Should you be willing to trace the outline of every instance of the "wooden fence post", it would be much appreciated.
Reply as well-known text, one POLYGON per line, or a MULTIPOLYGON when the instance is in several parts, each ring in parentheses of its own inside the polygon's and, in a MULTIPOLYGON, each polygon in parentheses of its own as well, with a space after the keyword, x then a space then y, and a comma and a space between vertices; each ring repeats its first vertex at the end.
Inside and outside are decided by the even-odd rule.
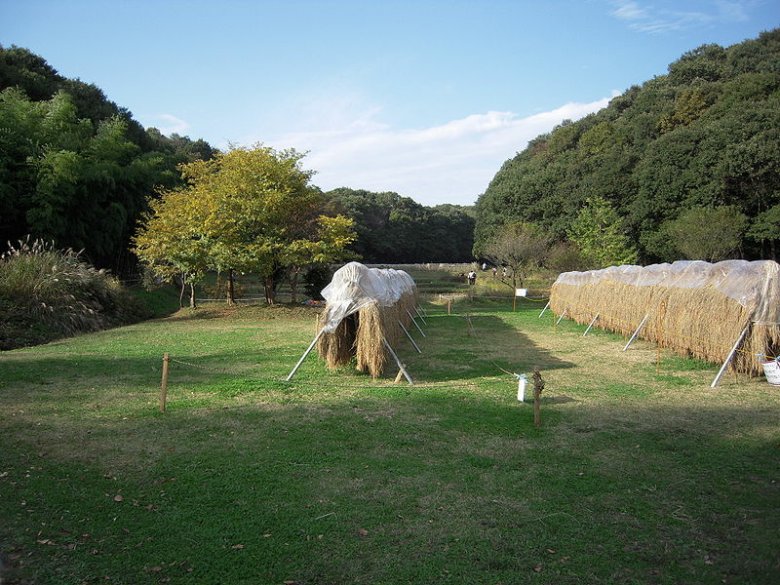
POLYGON ((162 375, 160 397, 160 403, 159 407, 161 413, 164 413, 166 409, 167 387, 168 383, 169 367, 170 358, 168 353, 164 353, 163 358, 162 375))

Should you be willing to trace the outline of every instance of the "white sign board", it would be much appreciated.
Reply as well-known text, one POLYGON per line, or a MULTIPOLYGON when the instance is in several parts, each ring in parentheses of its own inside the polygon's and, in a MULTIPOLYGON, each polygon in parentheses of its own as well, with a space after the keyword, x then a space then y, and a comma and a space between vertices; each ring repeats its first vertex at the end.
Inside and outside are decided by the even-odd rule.
POLYGON ((523 288, 517 288, 516 291, 516 295, 514 296, 522 297, 526 297, 527 295, 527 289, 523 288))

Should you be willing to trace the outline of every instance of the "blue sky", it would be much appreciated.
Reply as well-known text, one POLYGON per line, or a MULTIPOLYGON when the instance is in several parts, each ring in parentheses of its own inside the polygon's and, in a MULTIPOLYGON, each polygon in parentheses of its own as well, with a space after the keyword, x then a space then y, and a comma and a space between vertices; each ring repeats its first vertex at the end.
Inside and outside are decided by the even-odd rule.
POLYGON ((473 204, 506 159, 525 148, 528 141, 566 119, 577 119, 605 106, 611 97, 666 71, 668 64, 706 42, 729 46, 780 26, 780 3, 776 0, 383 0, 210 0, 0 0, 0 45, 25 47, 40 55, 63 75, 95 84, 145 126, 205 139, 215 146, 263 144, 309 151, 303 166, 316 171, 313 182, 326 190, 340 186, 398 192, 428 206, 443 203, 473 204))

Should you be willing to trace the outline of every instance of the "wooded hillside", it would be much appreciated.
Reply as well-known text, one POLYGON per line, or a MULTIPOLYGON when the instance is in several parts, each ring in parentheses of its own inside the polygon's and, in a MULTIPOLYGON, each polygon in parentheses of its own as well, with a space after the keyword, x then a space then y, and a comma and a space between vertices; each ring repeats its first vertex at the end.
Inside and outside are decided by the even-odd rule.
POLYGON ((129 252, 129 242, 141 213, 147 209, 147 199, 159 187, 172 187, 182 182, 177 164, 211 157, 215 150, 206 142, 176 135, 165 137, 155 128, 144 129, 127 109, 117 106, 95 85, 63 77, 42 58, 23 48, 0 46, 0 252, 8 241, 14 243, 28 234, 55 243, 57 247, 84 251, 83 256, 94 265, 125 274, 135 266, 135 260, 129 252))
POLYGON ((519 221, 535 223, 558 240, 571 240, 572 226, 585 208, 607 204, 616 212, 620 229, 635 246, 641 262, 664 261, 698 254, 684 247, 686 237, 704 241, 732 229, 739 242, 733 254, 751 259, 776 258, 780 229, 780 28, 728 48, 708 44, 689 52, 669 66, 668 73, 629 89, 611 101, 608 107, 577 122, 566 121, 550 133, 535 138, 522 153, 505 162, 477 203, 475 252, 479 252, 502 225, 519 221))

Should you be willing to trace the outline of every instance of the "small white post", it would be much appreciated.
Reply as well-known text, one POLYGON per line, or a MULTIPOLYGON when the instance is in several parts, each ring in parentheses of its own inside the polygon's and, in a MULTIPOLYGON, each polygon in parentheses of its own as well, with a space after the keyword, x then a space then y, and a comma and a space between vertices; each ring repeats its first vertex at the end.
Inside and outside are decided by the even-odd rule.
POLYGON ((622 351, 625 352, 629 347, 635 339, 644 325, 650 314, 646 314, 635 331, 622 351))
POLYGON ((421 349, 418 346, 408 331, 404 326, 400 320, 398 322, 400 326, 406 335, 409 340, 417 351, 418 353, 422 353, 421 349))
POLYGON ((715 388, 719 382, 721 377, 725 372, 728 365, 732 359, 742 341, 746 334, 749 328, 748 324, 743 330, 724 362, 715 378, 711 384, 711 388, 715 388))
POLYGON ((566 315, 567 309, 564 309, 564 310, 561 314, 556 322, 556 324, 557 326, 564 317, 566 315))
POLYGON ((400 371, 403 372, 404 377, 405 377, 410 385, 413 385, 413 381, 403 365, 397 355, 389 344, 386 339, 383 338, 383 342, 385 346, 389 352, 395 360, 398 366, 400 371))
POLYGON ((541 318, 545 311, 546 311, 550 304, 550 302, 549 300, 542 310, 539 315, 538 318, 541 318))
POLYGON ((587 334, 593 326, 598 318, 599 317, 599 313, 597 313, 583 334, 583 337, 587 335, 587 334))
POLYGON ((317 334, 306 351, 304 353, 286 379, 286 381, 290 381, 307 356, 312 350, 317 342, 324 332, 324 329, 321 329, 317 334))

